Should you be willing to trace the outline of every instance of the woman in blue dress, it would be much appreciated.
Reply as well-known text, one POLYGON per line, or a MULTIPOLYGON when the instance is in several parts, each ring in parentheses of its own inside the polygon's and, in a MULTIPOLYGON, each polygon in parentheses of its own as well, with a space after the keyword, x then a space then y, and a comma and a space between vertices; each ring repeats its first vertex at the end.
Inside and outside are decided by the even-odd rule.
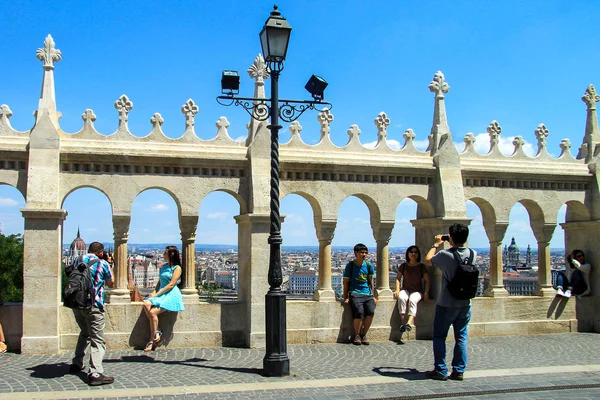
POLYGON ((174 246, 167 246, 163 256, 166 263, 161 266, 159 278, 160 280, 155 291, 148 295, 148 299, 144 301, 144 310, 149 320, 150 326, 150 338, 144 350, 145 351, 151 351, 155 349, 156 345, 161 339, 162 333, 158 328, 158 315, 166 311, 178 312, 184 310, 184 307, 181 292, 177 286, 181 280, 182 269, 180 265, 180 259, 179 250, 174 246))

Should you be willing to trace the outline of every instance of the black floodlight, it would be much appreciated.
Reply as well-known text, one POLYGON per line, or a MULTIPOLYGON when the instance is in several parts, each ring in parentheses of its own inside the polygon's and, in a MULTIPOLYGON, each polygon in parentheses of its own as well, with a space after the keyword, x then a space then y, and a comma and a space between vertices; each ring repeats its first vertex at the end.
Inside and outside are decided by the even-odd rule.
POLYGON ((228 95, 239 94, 240 78, 238 71, 229 70, 223 70, 222 74, 221 85, 222 93, 228 95))
POLYGON ((260 39, 264 58, 266 62, 272 62, 281 63, 285 60, 290 37, 292 28, 286 20, 277 9, 277 5, 275 5, 273 10, 270 15, 260 33, 260 39))
POLYGON ((323 100, 324 96, 324 91, 328 84, 323 78, 313 74, 306 84, 305 88, 312 96, 314 100, 319 101, 323 100))

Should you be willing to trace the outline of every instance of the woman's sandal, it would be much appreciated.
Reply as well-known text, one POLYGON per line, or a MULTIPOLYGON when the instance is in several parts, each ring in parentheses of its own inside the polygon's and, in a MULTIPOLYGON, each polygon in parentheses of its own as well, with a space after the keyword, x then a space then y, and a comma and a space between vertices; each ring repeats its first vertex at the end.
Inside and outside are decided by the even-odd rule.
POLYGON ((160 341, 162 337, 162 332, 159 328, 155 333, 153 340, 155 344, 156 343, 160 342, 160 341))
POLYGON ((154 350, 155 348, 155 342, 151 341, 150 342, 149 341, 144 349, 145 352, 149 352, 154 350))
POLYGON ((7 347, 6 343, 2 342, 0 342, 0 353, 5 353, 7 351, 7 347))

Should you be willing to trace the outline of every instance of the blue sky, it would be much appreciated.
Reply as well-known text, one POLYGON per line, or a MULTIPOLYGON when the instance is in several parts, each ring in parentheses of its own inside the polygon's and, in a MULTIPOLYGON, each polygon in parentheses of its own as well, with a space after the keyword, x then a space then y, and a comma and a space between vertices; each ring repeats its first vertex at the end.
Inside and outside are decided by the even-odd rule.
MULTIPOLYGON (((376 141, 375 116, 384 110, 391 120, 387 140, 401 144, 403 131, 412 127, 423 150, 432 120, 433 98, 427 87, 437 69, 443 71, 451 88, 446 98, 449 125, 460 148, 465 134, 472 131, 478 138, 476 146, 483 154, 488 148, 487 124, 496 119, 502 125, 502 147, 510 153, 514 136, 523 136, 531 153, 536 150, 534 130, 542 121, 549 128, 548 150, 557 157, 561 138, 570 138, 576 153, 584 134, 585 106, 580 99, 589 83, 599 84, 600 53, 594 47, 600 7, 595 1, 347 1, 278 1, 278 6, 293 28, 288 57, 280 81, 281 98, 308 98, 303 86, 312 73, 322 76, 330 83, 324 96, 333 103, 332 141, 341 147, 346 143, 348 126, 356 123, 361 129, 360 141, 365 144, 376 141)), ((128 121, 134 135, 145 136, 150 132, 152 114, 160 111, 165 121, 162 129, 168 137, 180 137, 186 124, 179 108, 189 97, 199 104, 195 130, 203 140, 216 136, 215 121, 224 114, 230 122, 229 134, 235 139, 246 137, 247 114, 241 109, 221 107, 214 99, 220 92, 220 74, 223 69, 238 69, 242 77, 241 95, 251 96, 253 85, 245 72, 260 51, 258 34, 272 7, 272 1, 137 2, 20 1, 2 9, 0 81, 0 103, 9 105, 13 113, 11 124, 17 130, 31 129, 41 85, 42 65, 34 56, 49 32, 64 56, 55 71, 57 106, 63 116, 59 124, 65 132, 76 132, 82 127, 81 112, 90 107, 97 114, 96 129, 105 135, 116 131, 118 120, 114 102, 123 93, 135 104, 128 121)), ((130 243, 178 242, 180 238, 175 204, 167 194, 156 190, 142 193, 133 204, 130 243)), ((80 225, 84 240, 113 240, 109 202, 101 193, 84 188, 69 195, 63 207, 70 213, 65 223, 65 241, 71 241, 80 225)), ((214 192, 201 204, 198 243, 237 243, 237 228, 232 217, 240 212, 232 197, 214 192)), ((297 195, 282 200, 284 245, 317 245, 310 206, 297 195)), ((341 205, 334 245, 349 245, 360 241, 374 246, 367 208, 359 199, 349 198, 341 205)), ((0 220, 4 233, 22 233, 23 221, 19 209, 25 206, 23 198, 14 188, 0 185, 0 220)), ((411 245, 415 234, 408 221, 415 218, 416 204, 406 199, 399 205, 391 246, 411 245)), ((524 207, 515 205, 505 241, 515 236, 521 247, 536 246, 524 207)), ((313 145, 319 139, 319 126, 313 113, 301 116, 303 141, 313 145)), ((484 232, 477 206, 466 204, 474 232, 484 232)), ((471 246, 488 246, 485 235, 471 234, 471 246)), ((556 230, 551 247, 563 247, 561 227, 556 230)), ((288 129, 282 130, 281 142, 289 140, 288 129)), ((564 221, 564 209, 560 210, 559 221, 564 221)))

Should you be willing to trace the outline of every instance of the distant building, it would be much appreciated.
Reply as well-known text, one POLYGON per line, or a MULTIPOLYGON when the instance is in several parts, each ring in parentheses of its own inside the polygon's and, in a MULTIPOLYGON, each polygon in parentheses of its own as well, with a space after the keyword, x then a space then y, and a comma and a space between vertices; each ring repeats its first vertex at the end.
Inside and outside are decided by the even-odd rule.
POLYGON ((503 272, 513 272, 521 270, 531 270, 531 260, 532 259, 531 250, 530 246, 528 246, 526 259, 524 263, 521 260, 521 255, 519 247, 517 245, 514 237, 513 236, 510 245, 504 247, 502 257, 504 263, 503 268, 503 272))
POLYGON ((215 275, 215 281, 220 285, 218 286, 224 289, 228 289, 237 290, 237 270, 229 270, 225 271, 216 271, 214 277, 215 275))
POLYGON ((534 294, 534 292, 538 285, 538 280, 537 276, 521 276, 514 274, 505 274, 503 278, 504 284, 505 287, 511 296, 530 296, 534 294))
POLYGON ((289 284, 289 290, 290 294, 295 295, 313 295, 318 287, 318 275, 316 271, 297 271, 290 275, 289 284))
POLYGON ((70 265, 80 256, 87 254, 87 248, 86 244, 81 237, 79 228, 78 227, 77 236, 73 241, 70 246, 65 262, 66 265, 70 265))
POLYGON ((332 289, 337 297, 342 297, 343 295, 343 275, 339 273, 333 273, 332 276, 332 289))

